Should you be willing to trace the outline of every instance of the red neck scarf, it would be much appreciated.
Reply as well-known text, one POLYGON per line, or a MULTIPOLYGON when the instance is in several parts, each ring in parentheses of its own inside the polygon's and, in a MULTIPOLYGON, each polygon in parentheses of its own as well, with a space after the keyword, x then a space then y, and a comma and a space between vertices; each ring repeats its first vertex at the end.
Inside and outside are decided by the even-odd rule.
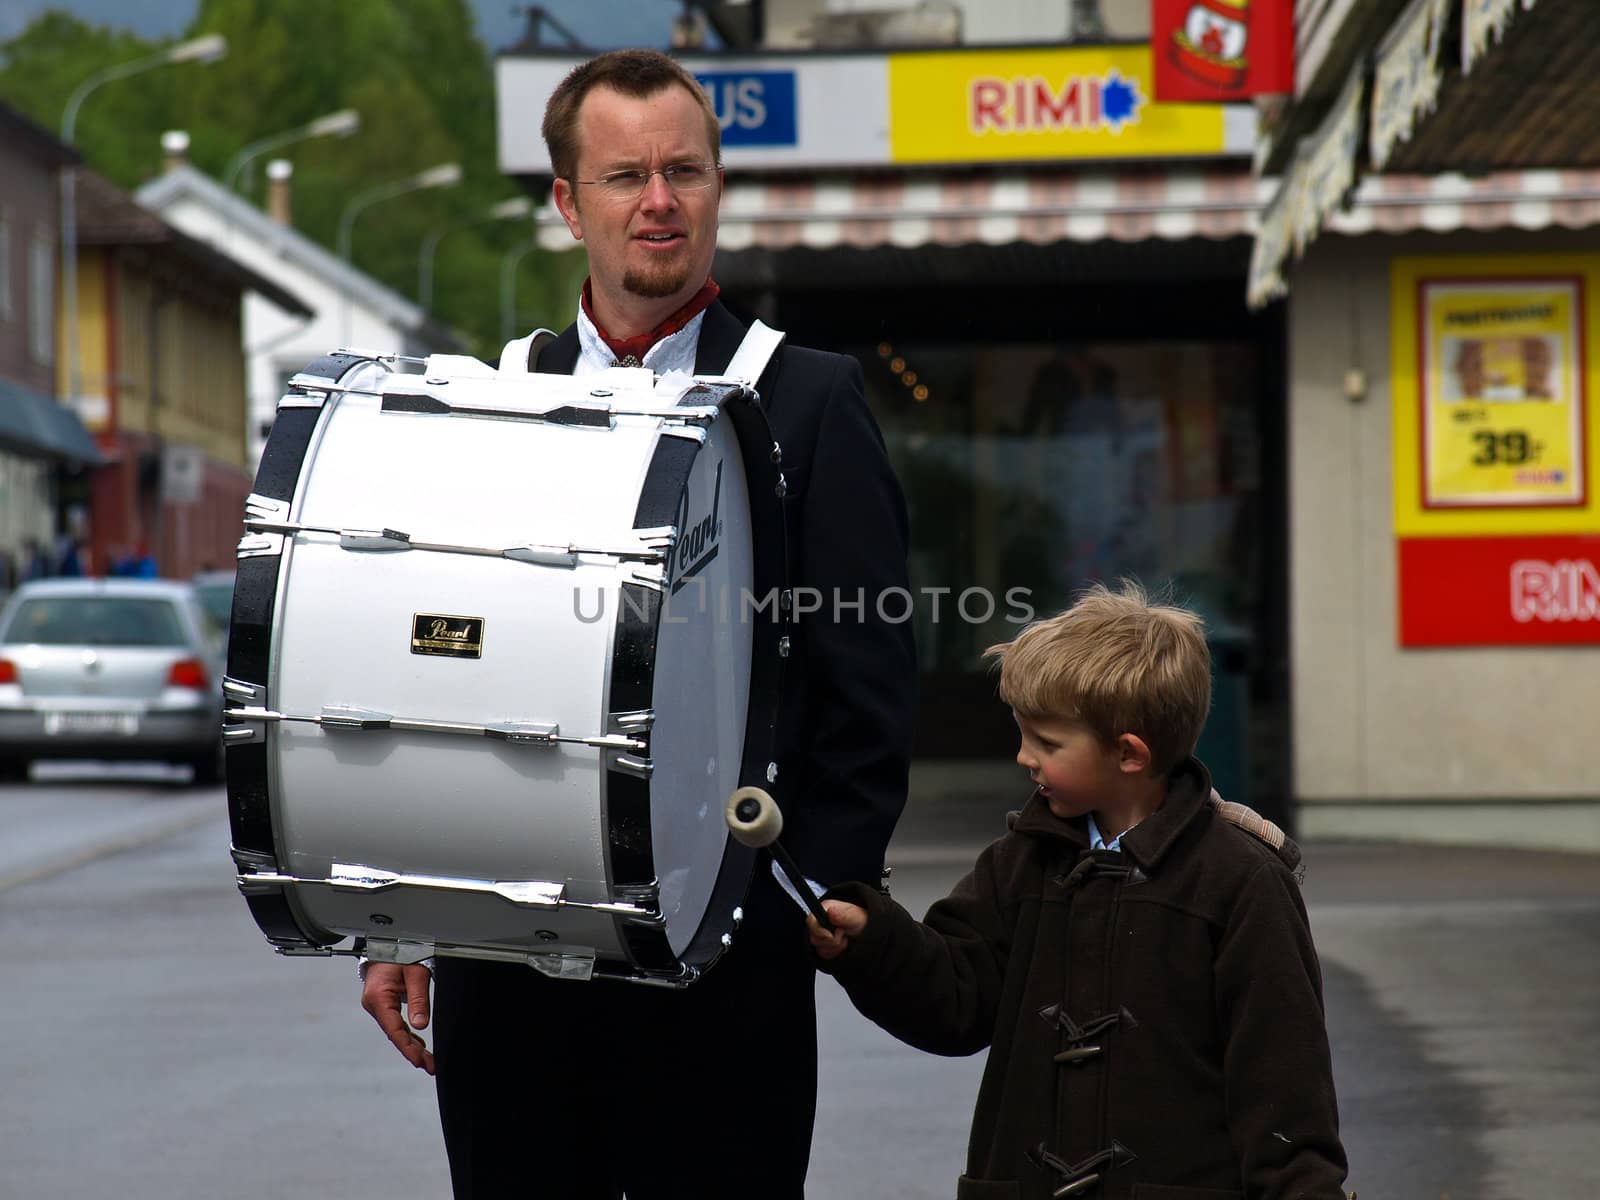
POLYGON ((656 327, 644 333, 621 339, 615 338, 602 327, 596 318, 593 310, 591 282, 586 279, 581 293, 581 306, 601 338, 620 364, 631 356, 636 363, 642 363, 645 354, 660 340, 683 329, 692 319, 706 309, 719 293, 721 287, 710 277, 700 290, 684 305, 656 327))

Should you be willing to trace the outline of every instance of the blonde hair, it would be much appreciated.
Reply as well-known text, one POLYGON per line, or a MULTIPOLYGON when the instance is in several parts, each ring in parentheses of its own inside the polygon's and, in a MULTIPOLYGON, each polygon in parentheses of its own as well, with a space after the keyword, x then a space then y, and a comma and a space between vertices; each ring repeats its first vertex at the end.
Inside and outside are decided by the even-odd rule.
POLYGON ((1194 751, 1210 705, 1210 661, 1202 619, 1191 610, 1153 603, 1139 582, 1124 579, 1115 592, 1098 583, 1089 589, 1066 611, 1028 626, 1014 640, 987 648, 984 655, 1000 660, 999 694, 1019 715, 1031 719, 1067 719, 1082 722, 1108 744, 1124 733, 1136 734, 1150 747, 1153 770, 1165 773, 1194 751))

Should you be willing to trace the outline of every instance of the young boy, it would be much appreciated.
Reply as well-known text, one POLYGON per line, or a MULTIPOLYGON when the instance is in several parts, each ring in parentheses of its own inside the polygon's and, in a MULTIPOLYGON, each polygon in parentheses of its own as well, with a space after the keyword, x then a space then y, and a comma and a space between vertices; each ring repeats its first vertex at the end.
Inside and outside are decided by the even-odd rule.
POLYGON ((1210 666, 1200 618, 1184 609, 1152 605, 1135 584, 1116 592, 1097 585, 1067 611, 988 651, 1001 659, 1000 695, 1012 707, 1022 740, 1017 759, 1037 788, 1009 829, 920 924, 888 898, 859 883, 836 888, 822 901, 836 928, 830 935, 810 920, 812 948, 862 1013, 903 1041, 935 1053, 965 1056, 990 1045, 957 1200, 1042 1200, 1051 1196, 1101 1200, 1344 1200, 1345 1155, 1340 1141, 1317 958, 1295 876, 1300 851, 1279 829, 1244 808, 1214 800, 1207 770, 1192 754, 1210 703, 1210 666))

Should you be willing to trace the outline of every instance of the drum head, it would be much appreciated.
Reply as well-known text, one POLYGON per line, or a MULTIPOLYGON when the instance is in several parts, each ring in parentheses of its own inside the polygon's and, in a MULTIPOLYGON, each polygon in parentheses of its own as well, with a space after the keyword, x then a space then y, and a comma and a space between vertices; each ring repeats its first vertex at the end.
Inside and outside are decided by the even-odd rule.
POLYGON ((660 875, 660 900, 672 953, 682 955, 708 909, 729 837, 721 810, 728 794, 739 785, 749 699, 754 597, 751 523, 745 466, 730 424, 719 420, 693 463, 677 521, 679 537, 673 556, 659 628, 654 684, 654 725, 651 817, 653 846, 660 875))

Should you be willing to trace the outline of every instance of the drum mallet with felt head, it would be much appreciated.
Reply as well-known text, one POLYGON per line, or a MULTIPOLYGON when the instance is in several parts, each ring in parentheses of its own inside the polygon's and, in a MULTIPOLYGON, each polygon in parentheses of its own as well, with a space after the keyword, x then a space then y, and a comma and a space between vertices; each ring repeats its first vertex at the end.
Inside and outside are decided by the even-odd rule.
POLYGON ((782 813, 773 797, 764 788, 748 786, 736 789, 729 797, 725 807, 725 819, 732 836, 742 844, 757 849, 766 848, 807 908, 824 930, 832 933, 834 926, 808 882, 792 858, 778 840, 783 824, 782 813))

